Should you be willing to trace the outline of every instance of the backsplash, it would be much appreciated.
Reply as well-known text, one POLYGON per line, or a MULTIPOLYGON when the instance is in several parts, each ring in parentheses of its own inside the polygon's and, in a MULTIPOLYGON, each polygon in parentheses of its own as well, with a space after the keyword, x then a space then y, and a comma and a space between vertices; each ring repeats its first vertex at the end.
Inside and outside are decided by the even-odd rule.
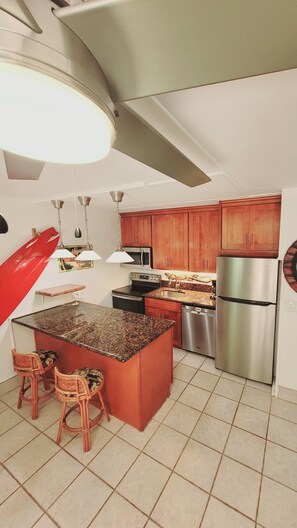
MULTIPOLYGON (((195 284, 191 282, 180 282, 180 284, 179 289, 197 291, 209 293, 211 293, 212 289, 211 282, 210 284, 206 284, 198 283, 195 284)), ((161 282, 161 286, 164 287, 168 287, 170 281, 166 280, 162 280, 161 282)))

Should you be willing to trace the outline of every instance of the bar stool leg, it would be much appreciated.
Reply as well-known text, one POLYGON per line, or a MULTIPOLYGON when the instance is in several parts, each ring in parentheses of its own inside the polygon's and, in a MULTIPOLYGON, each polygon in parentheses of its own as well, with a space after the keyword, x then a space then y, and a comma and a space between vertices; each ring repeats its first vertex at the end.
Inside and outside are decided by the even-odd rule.
POLYGON ((38 380, 37 376, 33 375, 31 378, 31 388, 32 408, 32 419, 37 419, 38 417, 38 380))
POLYGON ((22 380, 20 386, 18 401, 17 406, 18 410, 21 406, 22 402, 23 391, 25 383, 26 377, 24 376, 22 376, 22 380))
POLYGON ((103 410, 105 415, 108 422, 110 421, 110 417, 108 411, 101 393, 101 391, 98 392, 98 397, 103 410))
POLYGON ((82 431, 83 447, 83 451, 86 452, 90 450, 91 448, 90 429, 89 422, 88 401, 86 400, 82 400, 84 401, 79 402, 81 415, 82 431))
POLYGON ((43 377, 43 381, 44 389, 45 391, 49 390, 51 386, 50 387, 50 382, 48 378, 48 373, 45 373, 43 377))
POLYGON ((56 442, 58 444, 60 444, 62 432, 64 418, 66 410, 67 404, 68 403, 64 402, 62 404, 62 411, 60 419, 59 424, 58 432, 56 442))

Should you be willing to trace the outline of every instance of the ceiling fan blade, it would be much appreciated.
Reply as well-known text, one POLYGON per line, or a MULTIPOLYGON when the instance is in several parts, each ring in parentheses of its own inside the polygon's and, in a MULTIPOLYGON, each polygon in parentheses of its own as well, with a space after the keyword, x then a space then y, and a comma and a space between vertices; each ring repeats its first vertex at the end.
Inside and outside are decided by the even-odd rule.
POLYGON ((119 116, 116 121, 117 133, 116 139, 113 148, 143 163, 180 182, 190 187, 194 187, 209 182, 211 179, 154 129, 135 114, 122 105, 118 104, 116 106, 119 116))
POLYGON ((3 151, 7 171, 8 179, 13 180, 38 180, 43 169, 45 163, 42 161, 35 160, 14 154, 7 151, 3 151))
POLYGON ((297 0, 260 0, 225 0, 194 0, 94 0, 55 10, 55 15, 74 31, 90 49, 102 69, 109 84, 113 100, 121 102, 147 96, 289 69, 297 67, 297 34, 296 30, 297 8, 297 0))
POLYGON ((0 9, 6 12, 24 24, 32 30, 37 33, 41 33, 42 31, 32 14, 28 8, 24 0, 0 0, 0 9))

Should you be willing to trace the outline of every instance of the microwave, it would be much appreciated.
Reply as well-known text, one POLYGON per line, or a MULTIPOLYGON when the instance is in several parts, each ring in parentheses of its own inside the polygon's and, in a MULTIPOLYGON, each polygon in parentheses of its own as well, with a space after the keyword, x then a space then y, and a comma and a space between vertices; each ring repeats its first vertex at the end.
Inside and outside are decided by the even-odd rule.
POLYGON ((126 263, 122 263, 121 266, 126 267, 144 269, 152 269, 152 247, 123 247, 123 250, 129 254, 133 260, 133 262, 126 263))

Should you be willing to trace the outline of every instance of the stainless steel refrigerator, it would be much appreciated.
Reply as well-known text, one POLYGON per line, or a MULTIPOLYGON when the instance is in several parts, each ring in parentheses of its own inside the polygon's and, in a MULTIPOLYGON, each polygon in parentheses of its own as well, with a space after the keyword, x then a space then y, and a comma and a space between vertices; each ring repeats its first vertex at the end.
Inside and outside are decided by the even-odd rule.
POLYGON ((277 259, 228 257, 217 257, 217 292, 216 315, 217 319, 216 330, 216 367, 233 374, 268 384, 272 384, 273 370, 276 313, 278 274, 278 263, 277 259))

